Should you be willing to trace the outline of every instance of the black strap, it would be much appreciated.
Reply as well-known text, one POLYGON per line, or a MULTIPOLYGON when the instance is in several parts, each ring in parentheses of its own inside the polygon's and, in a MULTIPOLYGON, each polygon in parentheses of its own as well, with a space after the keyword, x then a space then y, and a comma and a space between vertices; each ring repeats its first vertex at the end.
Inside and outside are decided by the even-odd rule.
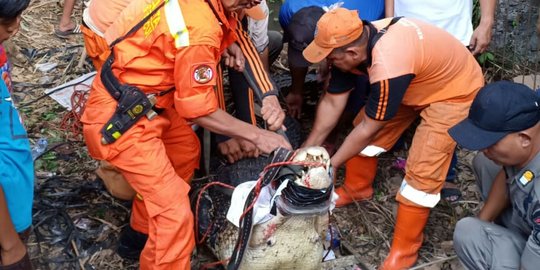
POLYGON ((127 32, 127 33, 113 41, 109 46, 111 48, 111 52, 112 52, 112 48, 118 43, 124 40, 124 39, 140 29, 161 7, 163 7, 166 1, 168 1, 169 0, 164 0, 153 10, 127 32))
MULTIPOLYGON (((207 3, 211 9, 214 14, 214 15, 219 22, 219 23, 224 24, 226 23, 222 21, 215 6, 214 6, 210 0, 206 0, 207 3)), ((221 7, 220 8, 221 10, 221 7)))
MULTIPOLYGON (((112 72, 112 65, 115 59, 113 50, 114 46, 140 29, 153 15, 157 13, 160 8, 163 7, 167 0, 164 0, 153 10, 134 26, 125 34, 115 40, 109 45, 111 53, 104 63, 101 70, 101 80, 103 84, 114 99, 119 100, 122 94, 120 90, 122 86, 118 80, 112 72)), ((173 88, 157 93, 158 97, 164 95, 174 90, 174 86, 173 88)))
MULTIPOLYGON (((249 243, 250 235, 252 230, 253 214, 253 208, 247 211, 240 223, 239 233, 237 241, 226 270, 237 270, 240 266, 245 251, 249 243)), ((274 151, 271 163, 272 164, 289 160, 294 152, 281 148, 274 151)), ((282 166, 276 166, 269 169, 262 178, 261 188, 267 185, 276 177, 282 166)), ((255 189, 252 189, 247 198, 244 207, 244 211, 252 204, 255 199, 256 193, 255 189)))
POLYGON ((367 21, 363 21, 365 25, 369 27, 370 31, 370 35, 372 35, 369 40, 368 49, 368 55, 369 63, 367 64, 371 65, 372 61, 372 51, 375 45, 382 36, 388 31, 389 27, 398 22, 402 17, 394 17, 387 26, 382 29, 378 31, 377 30, 373 25, 373 24, 367 21))

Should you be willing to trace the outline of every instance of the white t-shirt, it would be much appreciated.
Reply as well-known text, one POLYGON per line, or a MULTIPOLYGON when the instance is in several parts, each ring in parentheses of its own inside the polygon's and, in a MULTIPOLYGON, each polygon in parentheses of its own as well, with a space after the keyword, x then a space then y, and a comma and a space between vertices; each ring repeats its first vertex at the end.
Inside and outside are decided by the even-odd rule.
POLYGON ((472 22, 472 14, 473 0, 394 0, 394 16, 401 16, 423 20, 446 30, 459 40, 466 46, 469 45, 473 33, 472 22))
POLYGON ((269 9, 267 5, 265 0, 263 0, 259 5, 265 14, 267 15, 265 19, 261 20, 255 20, 247 16, 248 23, 248 27, 247 31, 252 40, 253 44, 260 54, 267 47, 269 43, 268 30, 269 16, 268 18, 269 13, 269 9))

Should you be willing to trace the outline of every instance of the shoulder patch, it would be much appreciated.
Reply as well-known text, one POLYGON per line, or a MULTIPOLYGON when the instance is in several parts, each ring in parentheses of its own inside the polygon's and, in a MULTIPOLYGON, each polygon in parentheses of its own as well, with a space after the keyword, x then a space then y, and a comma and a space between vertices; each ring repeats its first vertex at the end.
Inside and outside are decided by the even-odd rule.
POLYGON ((203 64, 199 65, 194 68, 192 76, 194 81, 200 84, 205 84, 211 81, 213 78, 215 74, 214 70, 209 65, 203 64))
POLYGON ((534 179, 534 177, 535 177, 533 172, 529 170, 526 170, 519 179, 519 182, 524 186, 526 185, 534 179))

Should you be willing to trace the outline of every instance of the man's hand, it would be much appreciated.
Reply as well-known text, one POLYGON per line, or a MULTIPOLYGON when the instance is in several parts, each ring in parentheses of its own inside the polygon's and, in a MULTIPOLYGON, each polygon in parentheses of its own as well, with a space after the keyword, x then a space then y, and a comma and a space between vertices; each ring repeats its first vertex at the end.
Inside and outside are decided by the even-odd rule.
POLYGON ((283 122, 285 118, 285 114, 282 109, 280 105, 276 95, 268 95, 263 99, 262 104, 261 113, 263 118, 266 122, 268 124, 268 128, 273 131, 277 130, 283 127, 283 122))
POLYGON ((300 93, 296 93, 290 92, 285 98, 286 103, 288 107, 288 111, 289 115, 294 118, 299 119, 301 116, 303 101, 303 95, 300 93))
POLYGON ((218 144, 218 148, 221 154, 227 157, 227 159, 230 163, 234 163, 234 162, 243 158, 243 152, 239 143, 236 139, 233 138, 218 144))
POLYGON ((228 162, 233 163, 241 159, 246 158, 254 157, 254 158, 258 157, 260 152, 258 148, 254 144, 250 142, 245 140, 232 138, 224 142, 218 144, 218 148, 221 154, 227 157, 228 162))
POLYGON ((246 140, 240 139, 238 139, 240 143, 240 145, 244 153, 244 157, 247 158, 252 158, 250 157, 256 158, 259 156, 260 152, 258 148, 252 143, 246 140))
POLYGON ((269 130, 258 129, 258 133, 254 140, 252 141, 262 153, 268 154, 274 150, 280 147, 290 150, 292 150, 292 148, 288 141, 282 136, 274 132, 268 131, 269 130))
POLYGON ((481 14, 480 23, 473 33, 469 46, 473 55, 485 52, 491 40, 492 30, 496 5, 498 1, 494 0, 479 0, 480 4, 480 8, 481 14))
POLYGON ((469 46, 473 55, 476 55, 482 53, 486 51, 490 43, 492 34, 492 25, 490 24, 480 24, 474 31, 469 46))
POLYGON ((241 72, 244 70, 245 64, 245 58, 239 46, 235 43, 233 43, 224 51, 222 55, 222 59, 225 65, 238 71, 241 72))

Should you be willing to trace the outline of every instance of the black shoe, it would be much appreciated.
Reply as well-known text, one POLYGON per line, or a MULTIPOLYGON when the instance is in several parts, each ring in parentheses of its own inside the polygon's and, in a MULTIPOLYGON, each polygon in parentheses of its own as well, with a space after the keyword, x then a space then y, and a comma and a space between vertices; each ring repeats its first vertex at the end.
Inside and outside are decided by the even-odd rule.
POLYGON ((134 230, 128 225, 122 230, 117 251, 118 255, 122 257, 123 259, 138 260, 148 238, 149 235, 138 232, 134 230))

